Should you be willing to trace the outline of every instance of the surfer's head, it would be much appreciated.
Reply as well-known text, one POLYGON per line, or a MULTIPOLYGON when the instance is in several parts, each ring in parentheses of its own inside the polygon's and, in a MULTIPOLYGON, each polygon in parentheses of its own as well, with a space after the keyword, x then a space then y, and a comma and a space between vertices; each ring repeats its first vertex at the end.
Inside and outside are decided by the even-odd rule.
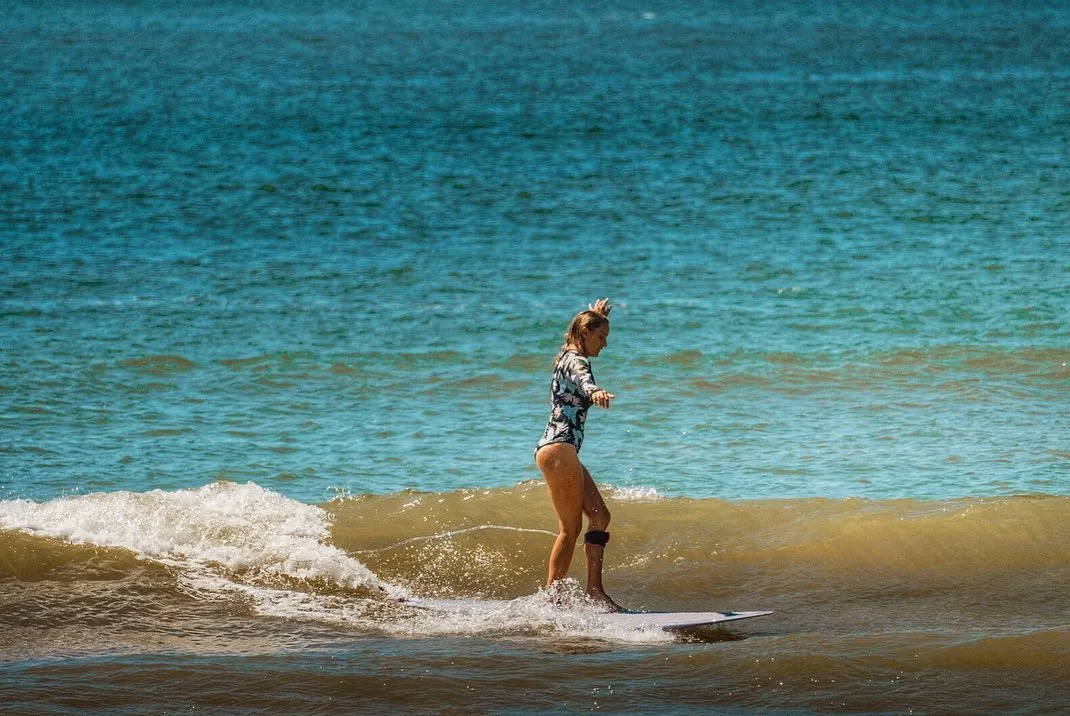
POLYGON ((565 335, 565 345, 562 350, 571 349, 577 350, 586 356, 597 356, 606 345, 609 332, 609 321, 607 317, 593 310, 586 310, 580 312, 573 318, 565 335))

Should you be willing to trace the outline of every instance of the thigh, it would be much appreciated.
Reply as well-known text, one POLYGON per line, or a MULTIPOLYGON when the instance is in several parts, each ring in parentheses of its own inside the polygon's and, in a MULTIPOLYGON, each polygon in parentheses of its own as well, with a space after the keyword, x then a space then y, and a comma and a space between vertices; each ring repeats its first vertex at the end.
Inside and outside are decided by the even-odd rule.
POLYGON ((573 525, 582 518, 585 499, 585 479, 586 473, 573 446, 564 443, 547 445, 540 449, 536 456, 536 463, 542 473, 548 488, 555 511, 563 524, 573 525))
POLYGON ((597 515, 604 515, 608 514, 605 502, 586 467, 581 464, 580 466, 583 473, 583 512, 587 515, 588 519, 597 519, 597 515))

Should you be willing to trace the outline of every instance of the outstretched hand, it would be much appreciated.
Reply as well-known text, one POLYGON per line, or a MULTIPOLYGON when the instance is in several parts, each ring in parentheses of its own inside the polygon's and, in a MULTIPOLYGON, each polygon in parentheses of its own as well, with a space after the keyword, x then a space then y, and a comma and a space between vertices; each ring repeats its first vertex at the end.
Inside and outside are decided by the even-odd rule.
POLYGON ((606 298, 598 299, 593 305, 589 303, 589 310, 593 311, 608 319, 610 311, 612 310, 612 306, 609 301, 608 297, 606 298))
POLYGON ((596 391, 591 395, 591 399, 594 404, 602 408, 610 408, 610 401, 615 398, 615 395, 601 389, 596 391))

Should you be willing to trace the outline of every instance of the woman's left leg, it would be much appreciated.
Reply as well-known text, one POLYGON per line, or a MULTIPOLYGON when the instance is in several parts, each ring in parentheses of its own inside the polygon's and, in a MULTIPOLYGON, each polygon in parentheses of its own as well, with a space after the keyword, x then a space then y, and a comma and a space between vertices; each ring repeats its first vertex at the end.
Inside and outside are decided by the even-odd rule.
MULTIPOLYGON (((605 545, 586 541, 584 547, 587 566, 587 593, 589 597, 615 611, 623 611, 623 608, 618 605, 605 593, 602 582, 603 560, 605 545)), ((601 495, 588 470, 581 464, 584 476, 583 493, 583 511, 588 519, 589 531, 606 533, 610 520, 610 514, 601 495)))

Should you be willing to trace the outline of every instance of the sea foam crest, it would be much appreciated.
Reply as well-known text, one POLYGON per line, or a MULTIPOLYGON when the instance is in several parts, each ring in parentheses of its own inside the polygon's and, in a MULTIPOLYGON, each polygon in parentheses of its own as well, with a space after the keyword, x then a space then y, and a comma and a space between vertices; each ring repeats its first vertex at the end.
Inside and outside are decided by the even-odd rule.
POLYGON ((664 499, 655 488, 646 486, 628 487, 607 486, 607 496, 612 500, 620 502, 652 502, 664 499))
POLYGON ((302 579, 326 579, 348 588, 379 588, 393 595, 404 596, 403 590, 380 580, 370 570, 338 548, 325 543, 329 535, 329 515, 317 506, 303 504, 251 483, 242 484, 219 482, 192 489, 173 491, 155 490, 143 493, 121 491, 60 498, 42 503, 19 499, 0 502, 0 527, 76 543, 128 549, 138 555, 181 567, 200 568, 217 565, 229 570, 302 579))

